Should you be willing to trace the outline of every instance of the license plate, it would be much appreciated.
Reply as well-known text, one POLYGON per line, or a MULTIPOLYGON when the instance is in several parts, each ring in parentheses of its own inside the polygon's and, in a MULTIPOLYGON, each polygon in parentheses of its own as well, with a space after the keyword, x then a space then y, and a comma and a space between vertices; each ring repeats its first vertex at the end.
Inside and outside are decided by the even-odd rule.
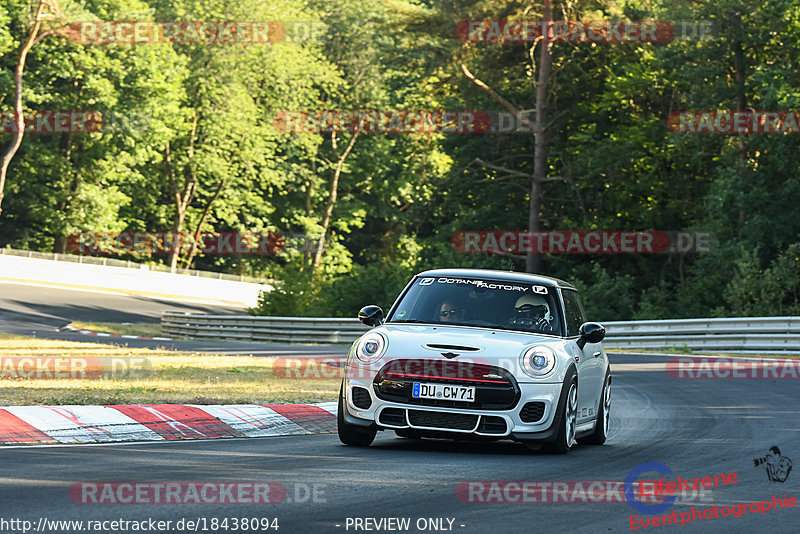
POLYGON ((414 382, 413 386, 412 397, 424 399, 447 400, 467 402, 475 402, 475 387, 427 383, 414 382))

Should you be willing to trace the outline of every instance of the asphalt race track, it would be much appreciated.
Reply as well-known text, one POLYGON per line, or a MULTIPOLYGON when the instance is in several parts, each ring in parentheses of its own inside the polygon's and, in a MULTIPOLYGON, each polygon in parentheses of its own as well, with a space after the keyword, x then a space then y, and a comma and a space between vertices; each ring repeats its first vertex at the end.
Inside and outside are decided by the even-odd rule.
MULTIPOLYGON (((779 445, 784 456, 800 458, 800 414, 798 380, 675 380, 663 371, 664 356, 613 355, 614 389, 610 439, 604 446, 580 446, 563 457, 533 453, 512 442, 458 443, 445 440, 410 441, 382 432, 372 447, 363 449, 341 446, 335 434, 307 436, 88 446, 22 447, 4 448, 0 488, 3 516, 37 521, 43 516, 49 519, 153 519, 168 520, 237 517, 278 517, 281 533, 354 532, 353 526, 345 530, 347 518, 411 518, 410 532, 419 532, 414 525, 418 518, 454 518, 453 531, 466 533, 509 532, 630 532, 629 516, 637 513, 627 503, 461 503, 455 493, 460 481, 623 481, 632 469, 643 462, 660 462, 682 477, 696 478, 736 472, 738 483, 713 490, 703 502, 675 503, 672 508, 679 513, 697 507, 727 506, 783 496, 800 497, 800 474, 793 472, 785 483, 770 482, 763 467, 755 467, 752 459, 764 456, 770 446, 779 445), (279 482, 287 488, 288 501, 277 504, 75 504, 68 495, 71 484, 82 482, 279 482), (316 502, 287 502, 303 498, 316 483, 318 491, 316 502)), ((798 507, 694 522, 679 526, 652 527, 647 531, 712 532, 799 532, 798 507)))
MULTIPOLYGON (((162 348, 185 351, 262 356, 291 356, 297 354, 297 345, 223 341, 161 341, 91 337, 73 332, 56 330, 72 321, 109 322, 158 323, 164 310, 191 313, 230 314, 246 314, 246 309, 110 293, 90 292, 39 286, 4 283, 0 283, 0 333, 9 333, 49 339, 122 345, 138 348, 162 348)), ((331 356, 346 354, 348 346, 305 346, 304 354, 331 356)))
MULTIPOLYGON (((783 455, 800 462, 800 386, 797 380, 681 380, 670 378, 662 365, 670 357, 614 354, 610 356, 614 375, 611 435, 605 446, 579 446, 564 457, 539 454, 511 442, 462 443, 443 440, 406 440, 384 431, 368 450, 342 446, 335 434, 284 437, 80 446, 24 446, 3 448, 0 481, 0 532, 16 532, 1 520, 22 519, 38 525, 39 520, 161 520, 174 522, 162 531, 178 531, 175 522, 204 520, 209 532, 212 520, 231 518, 278 518, 279 533, 397 531, 377 528, 370 522, 355 530, 355 518, 410 518, 409 532, 438 531, 434 528, 417 530, 417 519, 442 518, 440 529, 466 533, 545 532, 629 532, 631 515, 644 516, 624 502, 592 503, 585 497, 557 503, 524 502, 500 503, 461 502, 456 492, 460 483, 470 481, 571 482, 624 481, 631 470, 648 461, 667 465, 675 476, 698 478, 736 472, 737 484, 711 489, 703 499, 679 500, 660 516, 677 511, 771 500, 773 495, 800 498, 800 473, 794 471, 784 483, 770 482, 763 466, 755 468, 753 459, 765 456, 771 446, 779 446, 783 455), (287 489, 287 498, 276 504, 79 504, 70 499, 70 487, 79 482, 156 483, 193 482, 278 482, 287 489), (308 491, 317 486, 316 499, 308 491)), ((260 355, 342 354, 345 346, 301 346, 214 342, 156 342, 94 338, 54 330, 71 320, 155 322, 166 309, 219 313, 238 313, 242 310, 133 297, 0 284, 0 331, 51 338, 260 355)), ((683 526, 651 526, 647 531, 710 532, 800 532, 798 507, 690 522, 683 526)), ((43 531, 68 532, 75 530, 50 528, 43 531)), ((645 478, 660 478, 653 470, 645 478)))

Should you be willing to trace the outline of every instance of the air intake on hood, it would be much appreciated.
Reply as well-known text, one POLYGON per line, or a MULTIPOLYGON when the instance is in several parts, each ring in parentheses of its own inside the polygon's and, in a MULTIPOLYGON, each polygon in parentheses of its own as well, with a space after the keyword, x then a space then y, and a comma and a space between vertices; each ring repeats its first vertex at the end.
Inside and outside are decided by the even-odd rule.
POLYGON ((437 350, 442 350, 465 351, 467 352, 472 351, 478 351, 482 349, 475 347, 461 346, 457 345, 439 344, 427 344, 426 347, 437 350))

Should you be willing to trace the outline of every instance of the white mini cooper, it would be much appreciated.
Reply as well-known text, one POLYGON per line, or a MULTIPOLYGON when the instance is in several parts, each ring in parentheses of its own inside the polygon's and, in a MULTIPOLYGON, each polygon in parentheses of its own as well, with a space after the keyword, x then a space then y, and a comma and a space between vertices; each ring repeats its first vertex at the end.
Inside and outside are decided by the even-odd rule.
POLYGON ((385 317, 378 306, 367 306, 359 312, 359 320, 373 328, 357 340, 350 349, 339 400, 338 436, 345 445, 364 446, 371 444, 378 430, 394 430, 399 436, 409 438, 438 437, 458 439, 511 439, 548 452, 565 453, 578 441, 600 445, 607 439, 611 396, 611 375, 608 359, 601 343, 606 331, 600 324, 586 322, 576 289, 562 280, 529 274, 484 270, 449 269, 421 272, 410 281, 385 317))

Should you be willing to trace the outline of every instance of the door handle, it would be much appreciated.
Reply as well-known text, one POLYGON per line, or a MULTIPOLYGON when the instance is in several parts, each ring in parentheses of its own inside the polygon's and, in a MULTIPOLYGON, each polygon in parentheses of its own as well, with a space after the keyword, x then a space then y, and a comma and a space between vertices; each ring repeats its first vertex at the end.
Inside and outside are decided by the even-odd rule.
POLYGON ((597 351, 599 352, 595 352, 594 351, 593 356, 596 358, 600 356, 601 354, 601 352, 597 351))

